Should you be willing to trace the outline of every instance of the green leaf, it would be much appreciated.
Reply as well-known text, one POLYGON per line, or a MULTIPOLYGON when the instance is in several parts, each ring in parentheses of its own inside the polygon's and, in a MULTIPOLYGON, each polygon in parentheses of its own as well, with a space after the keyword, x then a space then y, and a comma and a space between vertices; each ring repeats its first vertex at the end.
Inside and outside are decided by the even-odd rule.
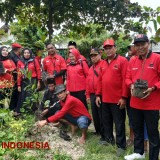
POLYGON ((0 133, 0 138, 2 138, 6 133, 2 131, 0 133))
POLYGON ((157 21, 160 25, 160 16, 157 16, 157 21))
POLYGON ((154 19, 150 20, 153 21, 155 32, 157 29, 157 21, 154 19))
POLYGON ((160 28, 156 31, 156 35, 157 37, 160 36, 160 28))

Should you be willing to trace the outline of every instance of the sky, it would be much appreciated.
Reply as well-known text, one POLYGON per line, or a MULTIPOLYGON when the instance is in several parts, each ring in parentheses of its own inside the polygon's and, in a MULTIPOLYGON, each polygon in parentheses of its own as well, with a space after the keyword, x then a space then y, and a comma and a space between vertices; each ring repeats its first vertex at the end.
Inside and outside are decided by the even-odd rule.
MULTIPOLYGON (((150 7, 152 8, 155 9, 158 7, 160 7, 160 0, 130 0, 133 4, 133 2, 137 2, 140 4, 138 5, 150 7)), ((149 28, 150 26, 151 30, 150 32, 148 29, 148 34, 147 32, 148 37, 152 37, 150 36, 155 35, 155 32, 153 22, 150 22, 148 25, 149 28)))
POLYGON ((159 6, 160 8, 160 0, 129 0, 132 2, 138 2, 141 6, 145 6, 150 7, 154 9, 155 9, 159 6))

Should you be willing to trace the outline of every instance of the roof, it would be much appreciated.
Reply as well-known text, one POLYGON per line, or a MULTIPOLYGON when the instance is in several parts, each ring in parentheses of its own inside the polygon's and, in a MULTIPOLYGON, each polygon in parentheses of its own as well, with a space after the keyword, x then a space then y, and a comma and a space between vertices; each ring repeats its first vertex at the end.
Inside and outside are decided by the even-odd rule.
POLYGON ((8 32, 8 31, 10 27, 10 26, 5 24, 5 26, 4 24, 1 28, 0 26, 1 31, 2 29, 6 32, 8 32))

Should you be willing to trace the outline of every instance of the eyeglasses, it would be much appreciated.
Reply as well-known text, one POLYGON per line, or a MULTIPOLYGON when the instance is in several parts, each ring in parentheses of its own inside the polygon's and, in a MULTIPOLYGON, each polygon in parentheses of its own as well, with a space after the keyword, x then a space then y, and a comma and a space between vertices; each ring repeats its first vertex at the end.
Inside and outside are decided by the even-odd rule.
POLYGON ((91 57, 95 57, 99 54, 91 54, 90 57, 93 58, 91 57))

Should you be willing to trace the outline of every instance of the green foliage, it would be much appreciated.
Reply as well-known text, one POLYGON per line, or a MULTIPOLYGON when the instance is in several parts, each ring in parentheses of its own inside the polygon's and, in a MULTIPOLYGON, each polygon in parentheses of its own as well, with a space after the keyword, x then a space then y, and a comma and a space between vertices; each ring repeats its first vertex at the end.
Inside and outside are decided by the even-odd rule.
POLYGON ((82 1, 76 0, 73 1, 69 0, 59 0, 55 1, 49 0, 32 0, 26 1, 22 0, 16 1, 18 0, 6 0, 0 4, 0 18, 6 22, 13 22, 15 15, 19 20, 19 22, 37 26, 44 29, 44 28, 48 30, 50 40, 53 33, 54 29, 58 29, 62 28, 64 33, 69 31, 67 30, 74 29, 76 23, 78 25, 83 25, 89 23, 99 24, 109 31, 114 30, 118 30, 121 28, 125 27, 127 31, 132 30, 133 26, 129 24, 130 19, 133 18, 139 17, 142 21, 147 18, 152 10, 145 7, 146 11, 147 12, 143 13, 143 8, 137 3, 131 3, 130 1, 118 0, 120 1, 102 0, 91 1, 89 0, 80 0, 82 1))
MULTIPOLYGON (((33 122, 33 119, 29 116, 24 120, 18 119, 20 120, 15 120, 12 115, 12 114, 13 113, 6 109, 0 109, 0 131, 1 129, 0 136, 0 143, 2 144, 2 142, 14 142, 23 141, 28 130, 30 126, 33 122)), ((12 149, 2 148, 2 146, 0 148, 0 159, 6 155, 7 155, 11 158, 17 159, 18 158, 22 157, 23 153, 20 153, 25 151, 23 150, 19 151, 16 149, 12 149)))
POLYGON ((12 35, 13 34, 16 38, 18 43, 19 41, 23 46, 28 47, 35 53, 39 50, 43 50, 44 48, 44 42, 46 38, 47 32, 36 26, 24 24, 17 22, 13 22, 15 23, 12 23, 10 27, 12 35))
MULTIPOLYGON (((85 25, 75 27, 74 30, 73 30, 67 34, 64 34, 63 37, 63 41, 66 42, 72 40, 77 42, 78 48, 82 54, 86 57, 89 57, 89 55, 91 48, 95 48, 96 47, 102 49, 104 48, 102 46, 104 41, 105 40, 108 38, 113 38, 116 42, 117 48, 118 50, 116 51, 122 55, 124 55, 127 51, 127 46, 131 43, 131 39, 129 35, 122 32, 116 32, 118 31, 113 32, 109 32, 103 28, 103 26, 95 24, 90 23, 85 25)), ((58 34, 53 40, 54 43, 56 43, 61 39, 62 35, 63 34, 58 34)), ((104 55, 103 58, 105 57, 104 55)))
POLYGON ((58 153, 54 154, 53 159, 56 160, 71 160, 73 159, 69 156, 64 154, 56 154, 58 153))
POLYGON ((6 35, 5 30, 4 29, 0 29, 0 38, 6 35))

